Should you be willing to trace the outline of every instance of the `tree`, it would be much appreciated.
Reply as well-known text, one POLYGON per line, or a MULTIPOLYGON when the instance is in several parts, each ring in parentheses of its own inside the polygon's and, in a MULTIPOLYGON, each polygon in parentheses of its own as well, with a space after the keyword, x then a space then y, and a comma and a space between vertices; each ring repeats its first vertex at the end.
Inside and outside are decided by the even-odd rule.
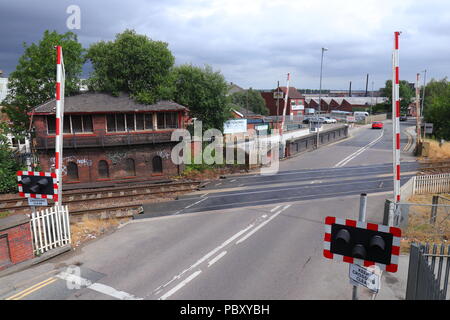
MULTIPOLYGON (((409 84, 409 82, 404 80, 401 80, 399 84, 400 105, 401 113, 406 113, 409 105, 411 104, 412 100, 412 99, 415 95, 414 91, 409 84)), ((387 80, 385 84, 385 88, 380 89, 380 91, 385 95, 383 96, 388 97, 388 101, 386 104, 389 106, 393 105, 392 104, 392 80, 387 80)))
POLYGON ((0 123, 0 193, 17 192, 17 181, 16 172, 22 169, 22 165, 16 158, 14 153, 10 147, 6 134, 10 131, 10 124, 4 123, 0 123))
POLYGON ((12 121, 14 125, 25 129, 28 125, 28 118, 27 113, 31 108, 39 105, 55 97, 56 69, 56 53, 55 46, 60 45, 63 49, 66 79, 65 84, 65 95, 71 95, 79 91, 79 85, 84 59, 83 55, 84 51, 81 44, 77 40, 76 34, 69 32, 60 34, 55 31, 51 32, 46 30, 41 40, 36 44, 34 43, 28 46, 24 43, 24 54, 20 57, 15 70, 10 74, 8 86, 9 92, 4 101, 5 106, 4 111, 12 121))
POLYGON ((168 47, 167 43, 159 41, 153 41, 146 36, 137 34, 134 30, 126 30, 122 33, 117 34, 115 40, 106 42, 101 41, 91 45, 88 50, 87 59, 92 63, 93 71, 88 81, 88 86, 91 90, 109 93, 116 96, 121 92, 128 93, 138 102, 151 104, 159 100, 171 98, 173 93, 172 80, 170 76, 171 67, 174 65, 175 59, 168 47))
POLYGON ((424 114, 425 121, 428 122, 433 123, 433 134, 436 138, 441 139, 450 140, 450 82, 447 81, 447 77, 439 81, 433 79, 427 84, 425 89, 424 114))
POLYGON ((186 64, 174 68, 173 72, 174 86, 174 98, 175 102, 188 107, 190 110, 190 117, 203 121, 203 129, 214 128, 222 130, 223 124, 230 116, 230 111, 227 102, 228 85, 221 73, 213 70, 209 65, 202 68, 186 64))
POLYGON ((266 106, 265 101, 259 92, 250 88, 249 90, 241 91, 233 93, 230 97, 231 102, 241 107, 252 111, 257 114, 268 115, 269 111, 266 106))

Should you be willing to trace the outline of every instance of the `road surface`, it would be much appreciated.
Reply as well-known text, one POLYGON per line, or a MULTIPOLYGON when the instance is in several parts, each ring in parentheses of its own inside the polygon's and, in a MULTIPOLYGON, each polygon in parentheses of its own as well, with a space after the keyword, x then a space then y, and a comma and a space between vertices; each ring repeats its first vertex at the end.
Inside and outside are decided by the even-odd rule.
MULTIPOLYGON (((368 193, 368 222, 382 223, 384 200, 392 196, 392 126, 387 120, 384 130, 358 129, 351 138, 281 162, 278 174, 271 176, 254 175, 232 176, 213 182, 203 189, 171 202, 145 206, 144 214, 115 232, 85 245, 82 249, 59 257, 31 269, 0 279, 0 297, 6 299, 232 299, 351 299, 351 287, 348 281, 348 265, 324 259, 322 255, 324 217, 329 215, 356 219, 358 214, 360 192, 368 193)), ((410 151, 402 153, 402 183, 418 168, 410 151)), ((400 299, 402 293, 395 289, 396 278, 388 275, 385 279, 394 285, 380 292, 380 297, 400 299)), ((411 147, 406 135, 402 134, 402 147, 411 147)), ((402 125, 402 129, 415 124, 411 121, 402 125)), ((362 298, 370 298, 363 291, 362 298)))

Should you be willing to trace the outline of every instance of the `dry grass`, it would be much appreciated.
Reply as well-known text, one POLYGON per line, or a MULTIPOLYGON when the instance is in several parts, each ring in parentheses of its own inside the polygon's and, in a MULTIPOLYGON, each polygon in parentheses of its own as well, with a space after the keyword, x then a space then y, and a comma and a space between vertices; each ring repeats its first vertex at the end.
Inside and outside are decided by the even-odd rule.
MULTIPOLYGON (((411 205, 409 211, 409 218, 407 230, 404 230, 404 235, 401 244, 401 252, 409 252, 410 244, 413 242, 426 242, 439 244, 442 243, 447 243, 450 238, 450 208, 439 207, 437 211, 436 223, 434 225, 430 224, 431 206, 417 206, 411 205)), ((430 195, 416 195, 410 198, 408 202, 420 204, 431 204, 433 195, 429 194, 430 195)), ((444 204, 449 205, 450 201, 440 199, 438 204, 444 204)), ((449 194, 441 194, 442 197, 450 198, 449 194)))
POLYGON ((430 145, 429 153, 427 159, 431 159, 442 160, 450 159, 450 142, 446 142, 441 145, 437 141, 429 139, 425 139, 425 142, 429 143, 430 145))
POLYGON ((124 222, 124 220, 129 220, 126 218, 119 219, 117 218, 101 219, 97 219, 91 218, 84 216, 80 222, 75 223, 71 224, 71 229, 72 243, 74 247, 76 247, 88 241, 96 238, 102 234, 109 231, 116 229, 119 224, 124 222))

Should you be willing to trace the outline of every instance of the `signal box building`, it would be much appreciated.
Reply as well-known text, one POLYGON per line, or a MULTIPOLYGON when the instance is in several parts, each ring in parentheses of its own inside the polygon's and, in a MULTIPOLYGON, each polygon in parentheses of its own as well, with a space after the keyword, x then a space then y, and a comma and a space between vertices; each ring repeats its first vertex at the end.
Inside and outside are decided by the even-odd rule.
MULTIPOLYGON (((171 135, 174 130, 185 127, 188 109, 183 106, 171 101, 161 101, 155 104, 149 105, 137 103, 127 95, 123 94, 117 97, 101 93, 84 93, 65 98, 63 134, 63 180, 65 184, 73 183, 94 184, 100 182, 121 182, 131 180, 137 181, 148 180, 158 180, 180 174, 183 170, 182 165, 175 165, 171 160, 171 149, 179 142, 171 141, 171 135)), ((39 164, 42 171, 53 172, 55 161, 55 119, 56 101, 52 100, 34 108, 29 114, 35 131, 33 146, 39 160, 39 164)))
MULTIPOLYGON (((269 115, 272 116, 282 115, 285 101, 284 100, 287 91, 287 87, 280 87, 277 89, 266 91, 260 91, 261 95, 264 99, 267 107, 269 110, 269 115)), ((304 114, 304 109, 305 99, 302 95, 297 89, 293 87, 289 87, 289 91, 286 112, 286 116, 293 115, 295 116, 304 114)))

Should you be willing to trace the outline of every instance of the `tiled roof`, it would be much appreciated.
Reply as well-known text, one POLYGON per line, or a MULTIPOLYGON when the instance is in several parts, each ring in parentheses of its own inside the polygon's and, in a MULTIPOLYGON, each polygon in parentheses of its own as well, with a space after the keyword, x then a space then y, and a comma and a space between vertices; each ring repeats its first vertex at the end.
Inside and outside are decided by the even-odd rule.
MULTIPOLYGON (((122 94, 117 97, 103 93, 84 93, 73 96, 65 97, 64 102, 64 113, 93 112, 120 112, 143 111, 171 111, 187 110, 189 109, 172 101, 160 101, 152 105, 142 104, 136 102, 126 94, 122 94)), ((56 109, 56 100, 54 99, 34 108, 34 113, 54 113, 56 109)))

